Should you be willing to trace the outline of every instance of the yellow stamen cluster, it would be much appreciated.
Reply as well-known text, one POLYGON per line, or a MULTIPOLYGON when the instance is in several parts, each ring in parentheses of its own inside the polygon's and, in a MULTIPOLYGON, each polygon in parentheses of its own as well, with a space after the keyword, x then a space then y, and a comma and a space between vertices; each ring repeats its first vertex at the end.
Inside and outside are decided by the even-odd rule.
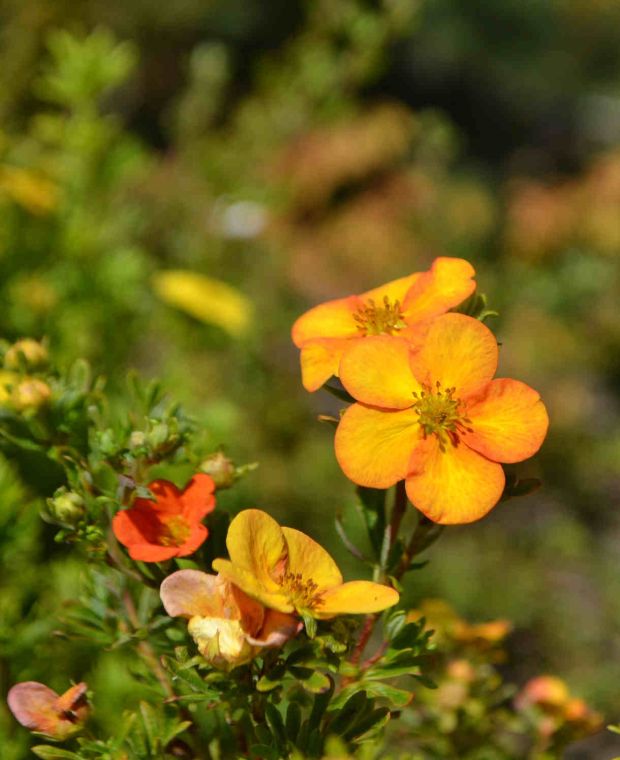
POLYGON ((285 590, 294 606, 299 610, 306 610, 311 609, 317 605, 321 600, 322 596, 318 591, 318 585, 310 579, 304 579, 301 573, 291 573, 288 569, 282 577, 281 584, 285 590))
POLYGON ((189 537, 191 530, 190 526, 184 517, 178 515, 168 519, 162 524, 162 528, 159 537, 159 543, 163 546, 180 546, 185 543, 189 537))
POLYGON ((471 421, 465 414, 460 400, 453 397, 457 388, 452 387, 442 390, 441 383, 437 381, 434 388, 426 385, 420 393, 414 392, 415 403, 413 407, 418 415, 418 421, 423 431, 424 438, 432 434, 437 435, 440 451, 445 451, 448 443, 457 446, 459 439, 459 435, 468 432, 472 432, 471 421))
POLYGON ((397 299, 393 304, 386 295, 383 300, 383 305, 376 305, 373 299, 369 299, 365 305, 360 307, 353 315, 358 330, 363 336, 372 335, 391 335, 406 326, 400 303, 397 299))

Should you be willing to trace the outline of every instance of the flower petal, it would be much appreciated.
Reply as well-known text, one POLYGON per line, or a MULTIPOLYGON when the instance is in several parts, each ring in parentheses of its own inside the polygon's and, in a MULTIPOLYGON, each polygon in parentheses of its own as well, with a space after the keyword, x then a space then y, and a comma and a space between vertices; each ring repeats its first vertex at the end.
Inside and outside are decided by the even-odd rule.
POLYGON ((490 461, 468 447, 461 440, 457 446, 448 444, 445 451, 441 451, 436 436, 431 436, 419 444, 411 459, 411 470, 406 482, 407 494, 413 505, 425 514, 429 519, 442 524, 459 524, 472 522, 484 516, 500 500, 506 479, 501 465, 490 461))
POLYGON ((417 272, 400 278, 361 294, 358 298, 365 303, 372 299, 375 303, 382 303, 385 297, 392 303, 398 300, 402 306, 408 293, 414 284, 426 274, 417 272))
POLYGON ((81 682, 72 686, 60 696, 57 698, 56 705, 61 712, 70 710, 75 712, 78 709, 86 706, 86 695, 88 688, 87 684, 85 682, 81 682))
POLYGON ((389 409, 405 409, 412 406, 414 401, 413 393, 422 390, 412 373, 410 365, 410 349, 408 343, 400 338, 388 336, 370 336, 361 340, 351 341, 349 346, 344 351, 340 365, 340 378, 343 385, 354 398, 366 404, 389 409))
POLYGON ((497 342, 492 332, 480 321, 461 314, 451 313, 437 317, 431 324, 420 350, 411 354, 411 367, 419 382, 432 388, 439 381, 444 388, 456 387, 456 397, 463 399, 481 390, 493 377, 497 368, 498 356, 497 342))
POLYGON ((179 514, 183 508, 181 491, 177 488, 175 484, 165 479, 158 479, 148 484, 148 489, 154 494, 154 499, 136 498, 133 503, 133 507, 140 509, 152 509, 159 513, 172 514, 179 514))
POLYGON ((163 546, 147 543, 133 544, 129 546, 129 555, 132 559, 147 562, 159 562, 167 560, 178 555, 179 547, 175 546, 163 546))
POLYGON ((55 707, 58 696, 53 690, 41 683, 30 681, 16 684, 9 691, 7 697, 8 706, 18 722, 26 728, 48 734, 53 734, 59 723, 59 717, 56 713, 55 707))
POLYGON ((300 358, 302 377, 302 384, 307 391, 313 392, 319 389, 330 377, 338 375, 341 356, 349 342, 356 342, 355 338, 350 339, 332 338, 318 338, 306 342, 301 349, 300 358))
POLYGON ((495 379, 489 384, 482 397, 468 406, 468 415, 472 422, 473 433, 466 434, 465 441, 467 445, 486 457, 498 462, 511 463, 524 460, 536 453, 542 444, 547 432, 549 421, 545 407, 538 393, 527 385, 519 381, 508 379, 495 379))
POLYGON ((223 559, 216 559, 212 564, 213 568, 222 576, 239 588, 251 598, 259 602, 268 608, 287 613, 294 612, 294 607, 286 596, 276 586, 274 591, 268 591, 261 583, 252 572, 234 565, 230 561, 223 559))
POLYGON ((386 411, 359 404, 354 404, 349 407, 340 420, 335 437, 335 449, 336 457, 346 476, 359 485, 375 488, 387 488, 407 476, 411 454, 420 438, 420 431, 417 414, 411 409, 395 411, 386 411))
POLYGON ((157 544, 161 529, 161 524, 157 518, 156 513, 149 507, 138 508, 132 507, 131 509, 121 510, 114 515, 112 522, 113 532, 119 542, 127 547, 138 544, 157 544))
POLYGON ((292 327, 292 339, 296 346, 301 347, 306 341, 316 338, 343 338, 354 337, 359 335, 353 315, 361 305, 360 301, 355 295, 345 298, 337 299, 323 303, 311 309, 298 318, 292 327))
POLYGON ((324 593, 321 603, 313 610, 318 619, 326 619, 343 614, 362 614, 378 612, 397 604, 399 600, 399 593, 394 589, 384 585, 367 581, 354 581, 343 584, 324 593))
POLYGON ((203 524, 195 524, 192 525, 190 534, 186 542, 176 548, 177 550, 175 556, 182 557, 188 556, 194 553, 204 542, 208 536, 208 529, 203 524))
POLYGON ((164 607, 168 615, 175 617, 179 616, 188 618, 196 616, 206 617, 222 615, 222 605, 219 592, 219 587, 224 581, 217 576, 190 569, 177 571, 166 577, 160 586, 160 596, 164 607))
POLYGON ((215 490, 215 484, 213 480, 209 475, 202 473, 194 475, 184 489, 181 495, 181 500, 183 507, 183 514, 190 521, 199 521, 215 509, 215 498, 213 494, 215 490))
POLYGON ((300 574, 303 579, 312 580, 318 587, 318 592, 341 584, 343 579, 339 569, 334 560, 325 549, 307 535, 295 529, 283 527, 282 531, 285 537, 288 548, 288 557, 287 568, 292 575, 300 574))
POLYGON ((249 509, 241 512, 232 520, 227 533, 226 543, 232 564, 237 568, 251 573, 267 592, 278 593, 279 587, 276 579, 282 573, 288 550, 284 536, 278 523, 265 512, 255 509, 249 509))
POLYGON ((303 627, 303 623, 295 616, 269 609, 266 612, 263 625, 259 634, 255 637, 248 636, 247 641, 254 646, 265 647, 279 647, 284 645, 288 640, 296 635, 303 627))
POLYGON ((406 296, 403 307, 405 319, 409 324, 427 319, 446 312, 451 308, 458 305, 474 292, 476 284, 472 279, 475 275, 475 271, 469 262, 459 258, 439 257, 434 261, 430 270, 422 274, 413 284, 406 296))

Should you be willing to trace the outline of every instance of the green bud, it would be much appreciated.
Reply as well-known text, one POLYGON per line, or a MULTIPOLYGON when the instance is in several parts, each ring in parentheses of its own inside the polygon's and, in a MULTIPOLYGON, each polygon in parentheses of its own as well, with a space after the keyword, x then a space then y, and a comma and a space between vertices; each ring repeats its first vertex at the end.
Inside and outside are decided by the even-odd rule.
POLYGON ((235 465, 222 451, 217 451, 205 459, 199 466, 200 471, 211 476, 217 489, 223 489, 231 487, 234 483, 237 477, 235 465))
POLYGON ((84 499, 78 494, 62 488, 56 494, 53 498, 48 500, 50 515, 61 523, 74 526, 85 516, 85 506, 84 499))

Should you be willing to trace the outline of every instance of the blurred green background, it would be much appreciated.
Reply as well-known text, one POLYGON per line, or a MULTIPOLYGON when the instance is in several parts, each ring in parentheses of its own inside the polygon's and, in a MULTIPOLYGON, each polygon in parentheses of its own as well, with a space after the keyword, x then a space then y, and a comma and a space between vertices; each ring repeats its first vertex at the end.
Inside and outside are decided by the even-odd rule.
MULTIPOLYGON (((339 408, 331 396, 303 392, 289 328, 297 315, 322 300, 361 291, 427 266, 436 255, 465 256, 476 266, 480 289, 501 314, 492 324, 502 344, 501 374, 523 379, 542 393, 553 423, 541 455, 515 468, 519 476, 542 478, 545 487, 533 495, 501 504, 481 523, 449 530, 409 585, 410 606, 427 596, 443 596, 469 619, 510 618, 514 623, 507 674, 519 684, 538 672, 556 672, 612 722, 620 715, 620 397, 620 4, 612 0, 313 0, 175 0, 169 4, 145 0, 0 0, 0 334, 5 339, 46 336, 60 365, 85 355, 107 379, 111 393, 122 393, 128 368, 161 378, 209 436, 239 462, 258 460, 261 467, 219 501, 226 510, 258 505, 312 534, 341 556, 331 517, 339 510, 354 524, 354 490, 332 457, 332 429, 315 418, 339 408), (189 270, 228 284, 234 292, 216 290, 207 312, 176 308, 156 273, 171 269, 189 270)), ((23 482, 0 460, 0 686, 33 677, 64 688, 68 672, 107 694, 110 726, 114 707, 130 693, 117 658, 80 662, 50 643, 59 604, 77 594, 76 566, 68 549, 53 545, 23 482), (55 664, 33 662, 32 650, 54 651, 55 664)), ((600 735, 568 755, 572 758, 609 758, 620 753, 617 739, 600 735)), ((20 732, 10 716, 0 710, 0 739, 20 732)))

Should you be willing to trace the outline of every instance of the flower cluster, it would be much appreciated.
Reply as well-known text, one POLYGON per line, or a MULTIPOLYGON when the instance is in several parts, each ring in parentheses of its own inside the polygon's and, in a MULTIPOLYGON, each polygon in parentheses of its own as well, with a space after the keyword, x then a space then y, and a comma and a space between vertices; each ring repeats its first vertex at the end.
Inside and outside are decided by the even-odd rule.
POLYGON ((500 500, 506 483, 502 464, 519 462, 532 456, 541 446, 548 428, 548 415, 538 393, 520 381, 495 377, 500 355, 494 334, 479 319, 459 313, 446 313, 473 292, 472 267, 459 259, 437 259, 428 272, 415 274, 368 293, 317 306, 299 319, 293 328, 293 338, 301 350, 302 374, 306 388, 314 390, 335 374, 355 402, 343 413, 335 437, 336 457, 345 474, 360 486, 385 489, 404 479, 409 500, 430 519, 441 524, 467 523, 481 518, 500 500))

